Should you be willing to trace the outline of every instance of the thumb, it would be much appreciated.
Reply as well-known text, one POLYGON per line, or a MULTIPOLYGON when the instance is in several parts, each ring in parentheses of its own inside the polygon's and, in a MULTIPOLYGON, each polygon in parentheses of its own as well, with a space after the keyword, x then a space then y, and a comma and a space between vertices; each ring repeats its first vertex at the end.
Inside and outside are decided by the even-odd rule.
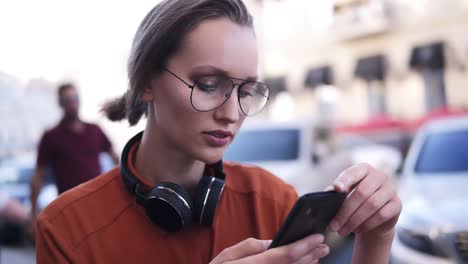
POLYGON ((261 253, 267 250, 272 240, 260 240, 252 238, 247 239, 242 241, 235 245, 225 249, 214 259, 212 263, 222 263, 230 261, 236 260, 261 253))

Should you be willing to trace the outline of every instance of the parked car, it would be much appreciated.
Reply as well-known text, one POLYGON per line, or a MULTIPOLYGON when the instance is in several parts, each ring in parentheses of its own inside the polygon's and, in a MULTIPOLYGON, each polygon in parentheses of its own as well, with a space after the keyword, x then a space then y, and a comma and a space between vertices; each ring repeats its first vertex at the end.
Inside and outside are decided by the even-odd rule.
POLYGON ((377 168, 394 177, 401 169, 403 156, 399 148, 388 143, 377 143, 367 137, 353 134, 339 134, 339 148, 350 153, 351 161, 353 164, 364 163, 368 163, 374 167, 377 168))
MULTIPOLYGON (((26 210, 30 211, 30 203, 29 199, 30 187, 30 179, 34 172, 34 154, 26 154, 24 155, 20 155, 13 159, 2 160, 0 163, 0 191, 7 194, 12 199, 19 201, 23 205, 26 210)), ((22 241, 25 233, 24 226, 9 221, 5 219, 0 219, 0 244, 16 244, 22 241)), ((58 195, 51 175, 48 175, 46 182, 42 191, 38 198, 38 206, 42 209, 52 200, 58 195)))
MULTIPOLYGON (((13 159, 5 160, 0 163, 0 190, 1 190, 9 194, 9 196, 20 201, 26 208, 30 208, 29 194, 30 192, 30 181, 35 169, 35 153, 27 153, 29 154, 24 154, 13 159)), ((57 193, 52 175, 49 173, 46 177, 46 182, 44 183, 44 187, 38 198, 39 208, 41 209, 48 205, 48 203, 56 197, 57 193)))
POLYGON ((234 140, 225 153, 224 159, 256 165, 264 168, 294 186, 299 194, 316 191, 321 191, 327 186, 331 184, 341 171, 356 163, 365 162, 390 172, 394 173, 401 163, 401 156, 395 148, 375 143, 365 138, 354 135, 332 139, 334 146, 326 150, 324 144, 317 141, 317 131, 314 127, 315 123, 308 119, 283 122, 271 121, 255 121, 244 124, 234 140))
POLYGON ((256 165, 266 169, 294 186, 299 194, 307 192, 320 190, 327 186, 332 179, 317 174, 316 167, 313 161, 312 130, 312 125, 305 122, 280 122, 260 121, 247 123, 243 126, 232 143, 227 150, 224 156, 224 160, 231 160, 243 163, 256 165))
POLYGON ((418 132, 410 148, 404 168, 400 184, 400 194, 403 204, 403 209, 397 227, 397 234, 394 241, 392 251, 392 263, 430 264, 435 263, 468 263, 468 117, 458 117, 430 122, 418 132))
MULTIPOLYGON (((14 158, 6 160, 2 160, 0 163, 0 191, 7 193, 12 198, 21 202, 28 211, 31 207, 30 202, 30 182, 34 172, 36 155, 35 153, 26 153, 28 154, 19 155, 14 158)), ((57 197, 58 193, 53 175, 51 171, 46 174, 45 180, 37 201, 39 210, 43 209, 57 197)), ((0 218, 0 243, 14 243, 21 240, 24 232, 23 227, 20 227, 7 221, 2 221, 0 218)), ((112 160, 105 152, 100 155, 101 169, 102 171, 106 171, 114 166, 112 160)))

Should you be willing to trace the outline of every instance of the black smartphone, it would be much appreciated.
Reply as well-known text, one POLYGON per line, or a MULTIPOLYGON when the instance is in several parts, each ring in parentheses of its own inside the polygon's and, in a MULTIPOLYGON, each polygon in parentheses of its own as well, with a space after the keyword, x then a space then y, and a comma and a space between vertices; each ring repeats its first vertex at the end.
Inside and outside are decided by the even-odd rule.
POLYGON ((324 233, 329 223, 337 213, 342 204, 346 198, 347 194, 344 192, 329 191, 327 192, 319 192, 306 194, 300 197, 294 206, 270 245, 269 248, 273 248, 286 245, 316 233, 324 233))

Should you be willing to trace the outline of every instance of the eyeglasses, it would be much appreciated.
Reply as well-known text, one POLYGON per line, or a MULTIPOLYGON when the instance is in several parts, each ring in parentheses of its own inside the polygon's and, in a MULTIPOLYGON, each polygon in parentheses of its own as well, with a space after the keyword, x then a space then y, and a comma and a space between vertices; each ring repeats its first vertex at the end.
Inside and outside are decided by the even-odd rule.
POLYGON ((204 76, 194 81, 194 84, 191 85, 175 74, 163 66, 162 68, 166 71, 181 81, 191 89, 190 101, 194 109, 203 112, 214 110, 224 104, 230 97, 235 86, 238 86, 238 91, 237 95, 240 108, 242 112, 245 116, 253 116, 259 113, 265 106, 269 98, 269 88, 263 83, 219 75, 210 75, 204 76), (239 84, 235 84, 233 80, 243 81, 239 84))

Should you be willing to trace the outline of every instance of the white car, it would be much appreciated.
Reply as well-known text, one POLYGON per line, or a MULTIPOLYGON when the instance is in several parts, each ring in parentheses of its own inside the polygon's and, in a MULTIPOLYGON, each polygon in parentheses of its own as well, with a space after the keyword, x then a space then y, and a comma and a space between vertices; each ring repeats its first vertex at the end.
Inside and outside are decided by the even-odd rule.
POLYGON ((343 170, 356 163, 366 162, 391 174, 395 173, 401 162, 401 156, 395 148, 380 144, 376 144, 369 140, 355 135, 337 138, 331 151, 324 145, 315 141, 317 130, 314 129, 314 122, 309 119, 290 121, 256 121, 246 123, 241 129, 233 142, 226 152, 223 159, 256 165, 266 169, 295 187, 299 195, 310 192, 322 191, 326 187, 332 183, 343 170))
POLYGON ((468 263, 468 117, 458 117, 430 122, 418 132, 410 148, 400 183, 400 195, 403 205, 403 210, 397 225, 397 234, 394 241, 392 251, 392 263, 430 264, 437 263, 468 263))
POLYGON ((317 173, 317 168, 313 161, 313 136, 312 123, 309 121, 284 122, 274 122, 270 121, 245 123, 236 136, 236 137, 225 153, 224 159, 255 165, 262 167, 294 186, 299 194, 315 191, 322 191, 332 180, 331 178, 317 173))

